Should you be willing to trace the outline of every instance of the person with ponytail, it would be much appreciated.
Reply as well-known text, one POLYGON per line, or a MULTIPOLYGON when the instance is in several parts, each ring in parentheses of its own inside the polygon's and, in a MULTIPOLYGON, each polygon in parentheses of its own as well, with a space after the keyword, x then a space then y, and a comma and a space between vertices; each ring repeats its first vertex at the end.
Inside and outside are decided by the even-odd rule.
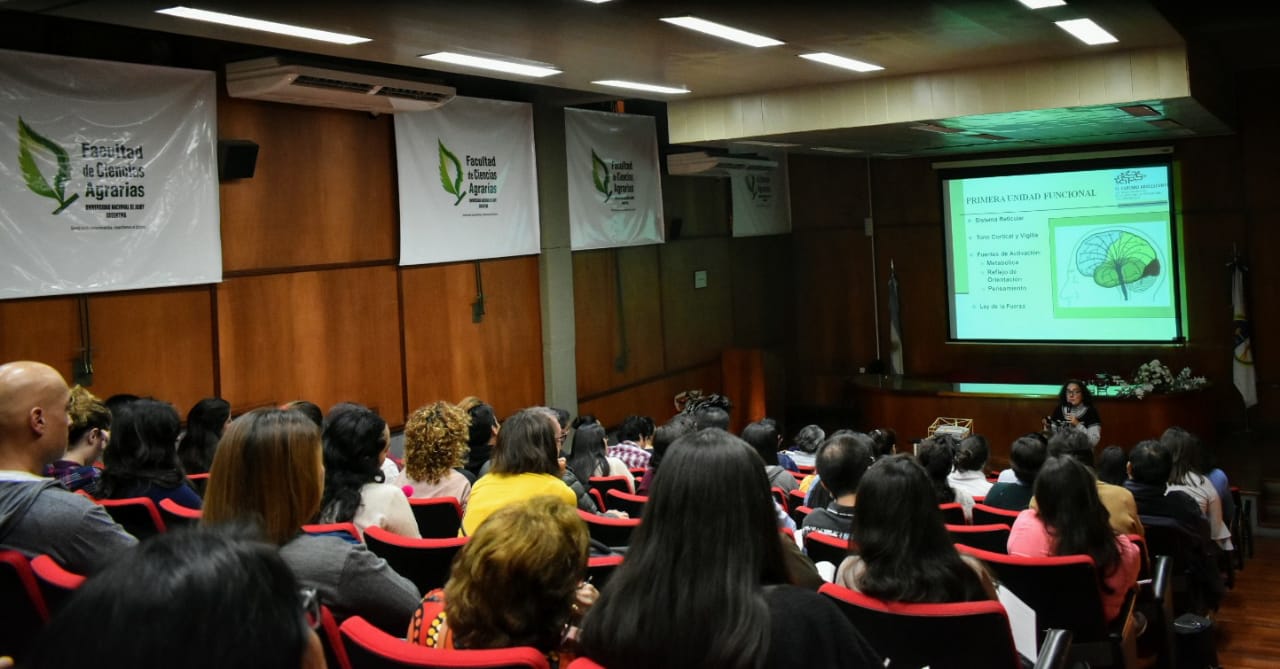
POLYGON ((325 485, 317 523, 336 523, 353 522, 362 533, 365 527, 375 525, 393 533, 412 538, 421 538, 415 517, 403 491, 385 482, 382 464, 389 449, 390 434, 386 422, 370 409, 356 404, 341 404, 330 410, 323 431, 323 458, 325 469, 325 485))

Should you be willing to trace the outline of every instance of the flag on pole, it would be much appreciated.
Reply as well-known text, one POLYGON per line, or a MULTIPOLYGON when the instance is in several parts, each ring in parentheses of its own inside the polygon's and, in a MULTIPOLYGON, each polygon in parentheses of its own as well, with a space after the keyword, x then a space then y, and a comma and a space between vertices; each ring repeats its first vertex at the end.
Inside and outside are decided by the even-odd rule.
POLYGON ((1234 384, 1242 396, 1246 408, 1257 404, 1256 377, 1251 347, 1250 326, 1247 317, 1244 294, 1244 267, 1237 261, 1234 267, 1232 291, 1234 331, 1233 372, 1234 384))
POLYGON ((893 260, 890 264, 890 275, 888 283, 888 299, 890 335, 889 373, 894 374, 904 374, 902 349, 899 296, 898 285, 893 260))

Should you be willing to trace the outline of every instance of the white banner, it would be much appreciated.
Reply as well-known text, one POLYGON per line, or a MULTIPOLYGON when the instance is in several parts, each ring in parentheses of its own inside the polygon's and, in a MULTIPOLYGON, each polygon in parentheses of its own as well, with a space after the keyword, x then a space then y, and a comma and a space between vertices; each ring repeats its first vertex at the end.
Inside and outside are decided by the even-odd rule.
POLYGON ((215 73, 210 72, 70 58, 0 50, 0 238, 0 299, 220 282, 221 266, 216 141, 215 73))
POLYGON ((531 104, 459 97, 436 111, 395 114, 395 123, 400 209, 401 244, 400 265, 409 265, 539 254, 540 237, 535 157, 531 104))
POLYGON ((567 109, 565 115, 571 249, 577 250, 663 243, 663 211, 655 125, 653 117, 567 109))
POLYGON ((777 167, 764 170, 730 170, 732 201, 732 236, 739 237, 785 234, 791 231, 788 182, 785 156, 779 156, 777 167))

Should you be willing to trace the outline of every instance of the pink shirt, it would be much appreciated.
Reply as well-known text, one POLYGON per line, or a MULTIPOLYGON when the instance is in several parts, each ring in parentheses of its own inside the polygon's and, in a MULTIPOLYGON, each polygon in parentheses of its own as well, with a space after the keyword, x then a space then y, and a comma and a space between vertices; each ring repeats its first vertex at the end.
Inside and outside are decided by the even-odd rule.
MULTIPOLYGON (((1113 592, 1101 592, 1105 615, 1108 621, 1113 620, 1118 614, 1128 591, 1136 582, 1140 566, 1140 551, 1125 535, 1116 535, 1116 541, 1120 554, 1120 562, 1111 574, 1105 576, 1104 581, 1113 592)), ((1028 509, 1021 512, 1012 526, 1007 546, 1010 555, 1030 557, 1054 557, 1052 537, 1034 509, 1028 509)))

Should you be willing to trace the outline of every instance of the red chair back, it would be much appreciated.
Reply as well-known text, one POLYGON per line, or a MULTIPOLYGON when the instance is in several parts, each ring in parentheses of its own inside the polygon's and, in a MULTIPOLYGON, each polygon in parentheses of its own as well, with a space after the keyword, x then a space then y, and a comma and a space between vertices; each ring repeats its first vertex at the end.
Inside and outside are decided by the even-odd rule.
POLYGON ((120 499, 96 499, 96 503, 102 506, 115 521, 140 540, 166 531, 167 528, 154 501, 146 497, 136 497, 120 499))
POLYGON ((608 581, 623 562, 623 555, 619 554, 599 556, 591 556, 588 561, 588 575, 591 582, 597 589, 603 590, 608 581))
POLYGON ((589 488, 588 493, 596 505, 598 511, 603 512, 609 510, 606 505, 605 500, 600 490, 593 488, 589 488))
POLYGON ((962 525, 946 524, 946 528, 954 543, 961 544, 996 553, 1007 553, 1007 545, 1010 532, 1010 526, 1003 524, 973 525, 962 525))
POLYGON ((985 504, 975 503, 972 512, 972 520, 974 525, 1001 524, 1006 524, 1011 526, 1021 512, 1017 510, 1012 510, 989 506, 985 504))
POLYGON ((599 489, 602 493, 609 489, 616 489, 631 494, 635 493, 630 479, 626 476, 618 475, 616 476, 594 476, 589 478, 588 483, 591 489, 599 489))
POLYGON ((457 537, 459 532, 463 513, 459 501, 452 496, 428 498, 416 498, 410 497, 408 501, 417 521, 420 533, 423 538, 450 538, 457 537))
POLYGON ((396 534, 377 526, 368 526, 365 531, 365 541, 369 550, 386 560, 393 570, 411 581, 424 593, 443 586, 449 577, 452 563, 459 550, 467 543, 468 537, 416 539, 396 534))
POLYGON ((0 626, 0 656, 11 655, 20 663, 31 642, 49 619, 49 611, 36 578, 28 560, 23 554, 12 550, 0 550, 0 608, 3 612, 3 622, 0 626))
POLYGON ((781 507, 785 511, 787 511, 789 507, 788 502, 788 495, 781 487, 775 486, 770 489, 775 500, 781 507))
POLYGON ((957 502, 940 504, 939 508, 942 512, 946 524, 962 525, 968 522, 964 514, 963 506, 957 502))
POLYGON ((640 519, 629 519, 613 518, 589 513, 578 509, 578 513, 587 524, 591 537, 612 548, 619 548, 629 546, 632 534, 641 521, 640 519))
POLYGON ((418 646, 385 632, 358 616, 353 616, 342 623, 340 630, 344 647, 352 669, 394 669, 417 668, 458 669, 549 669, 548 659, 540 652, 532 647, 520 647, 484 650, 444 650, 418 646))
POLYGON ((55 561, 49 555, 43 554, 31 559, 31 568, 40 588, 46 604, 51 614, 55 613, 78 587, 85 581, 85 577, 67 570, 55 561))
POLYGON ((208 483, 210 474, 206 472, 204 473, 190 474, 186 476, 192 487, 202 498, 205 493, 208 483))
POLYGON ((630 494, 614 489, 609 489, 605 494, 608 507, 611 510, 616 510, 625 511, 630 518, 640 518, 648 498, 647 496, 630 494))
POLYGON ((320 606, 321 628, 318 634, 325 656, 327 666, 331 669, 352 669, 343 641, 338 622, 329 607, 323 604, 320 606))
POLYGON ((806 553, 814 563, 825 561, 837 566, 848 556, 850 549, 850 542, 819 531, 804 532, 803 540, 806 553))
POLYGON ((202 515, 202 510, 185 507, 178 504, 171 499, 166 498, 161 501, 158 506, 161 516, 165 523, 167 528, 186 527, 198 525, 202 515))
POLYGON ((363 543, 363 538, 357 527, 352 523, 346 523, 312 524, 303 525, 301 529, 304 533, 316 535, 324 535, 331 534, 339 536, 354 543, 363 543))

